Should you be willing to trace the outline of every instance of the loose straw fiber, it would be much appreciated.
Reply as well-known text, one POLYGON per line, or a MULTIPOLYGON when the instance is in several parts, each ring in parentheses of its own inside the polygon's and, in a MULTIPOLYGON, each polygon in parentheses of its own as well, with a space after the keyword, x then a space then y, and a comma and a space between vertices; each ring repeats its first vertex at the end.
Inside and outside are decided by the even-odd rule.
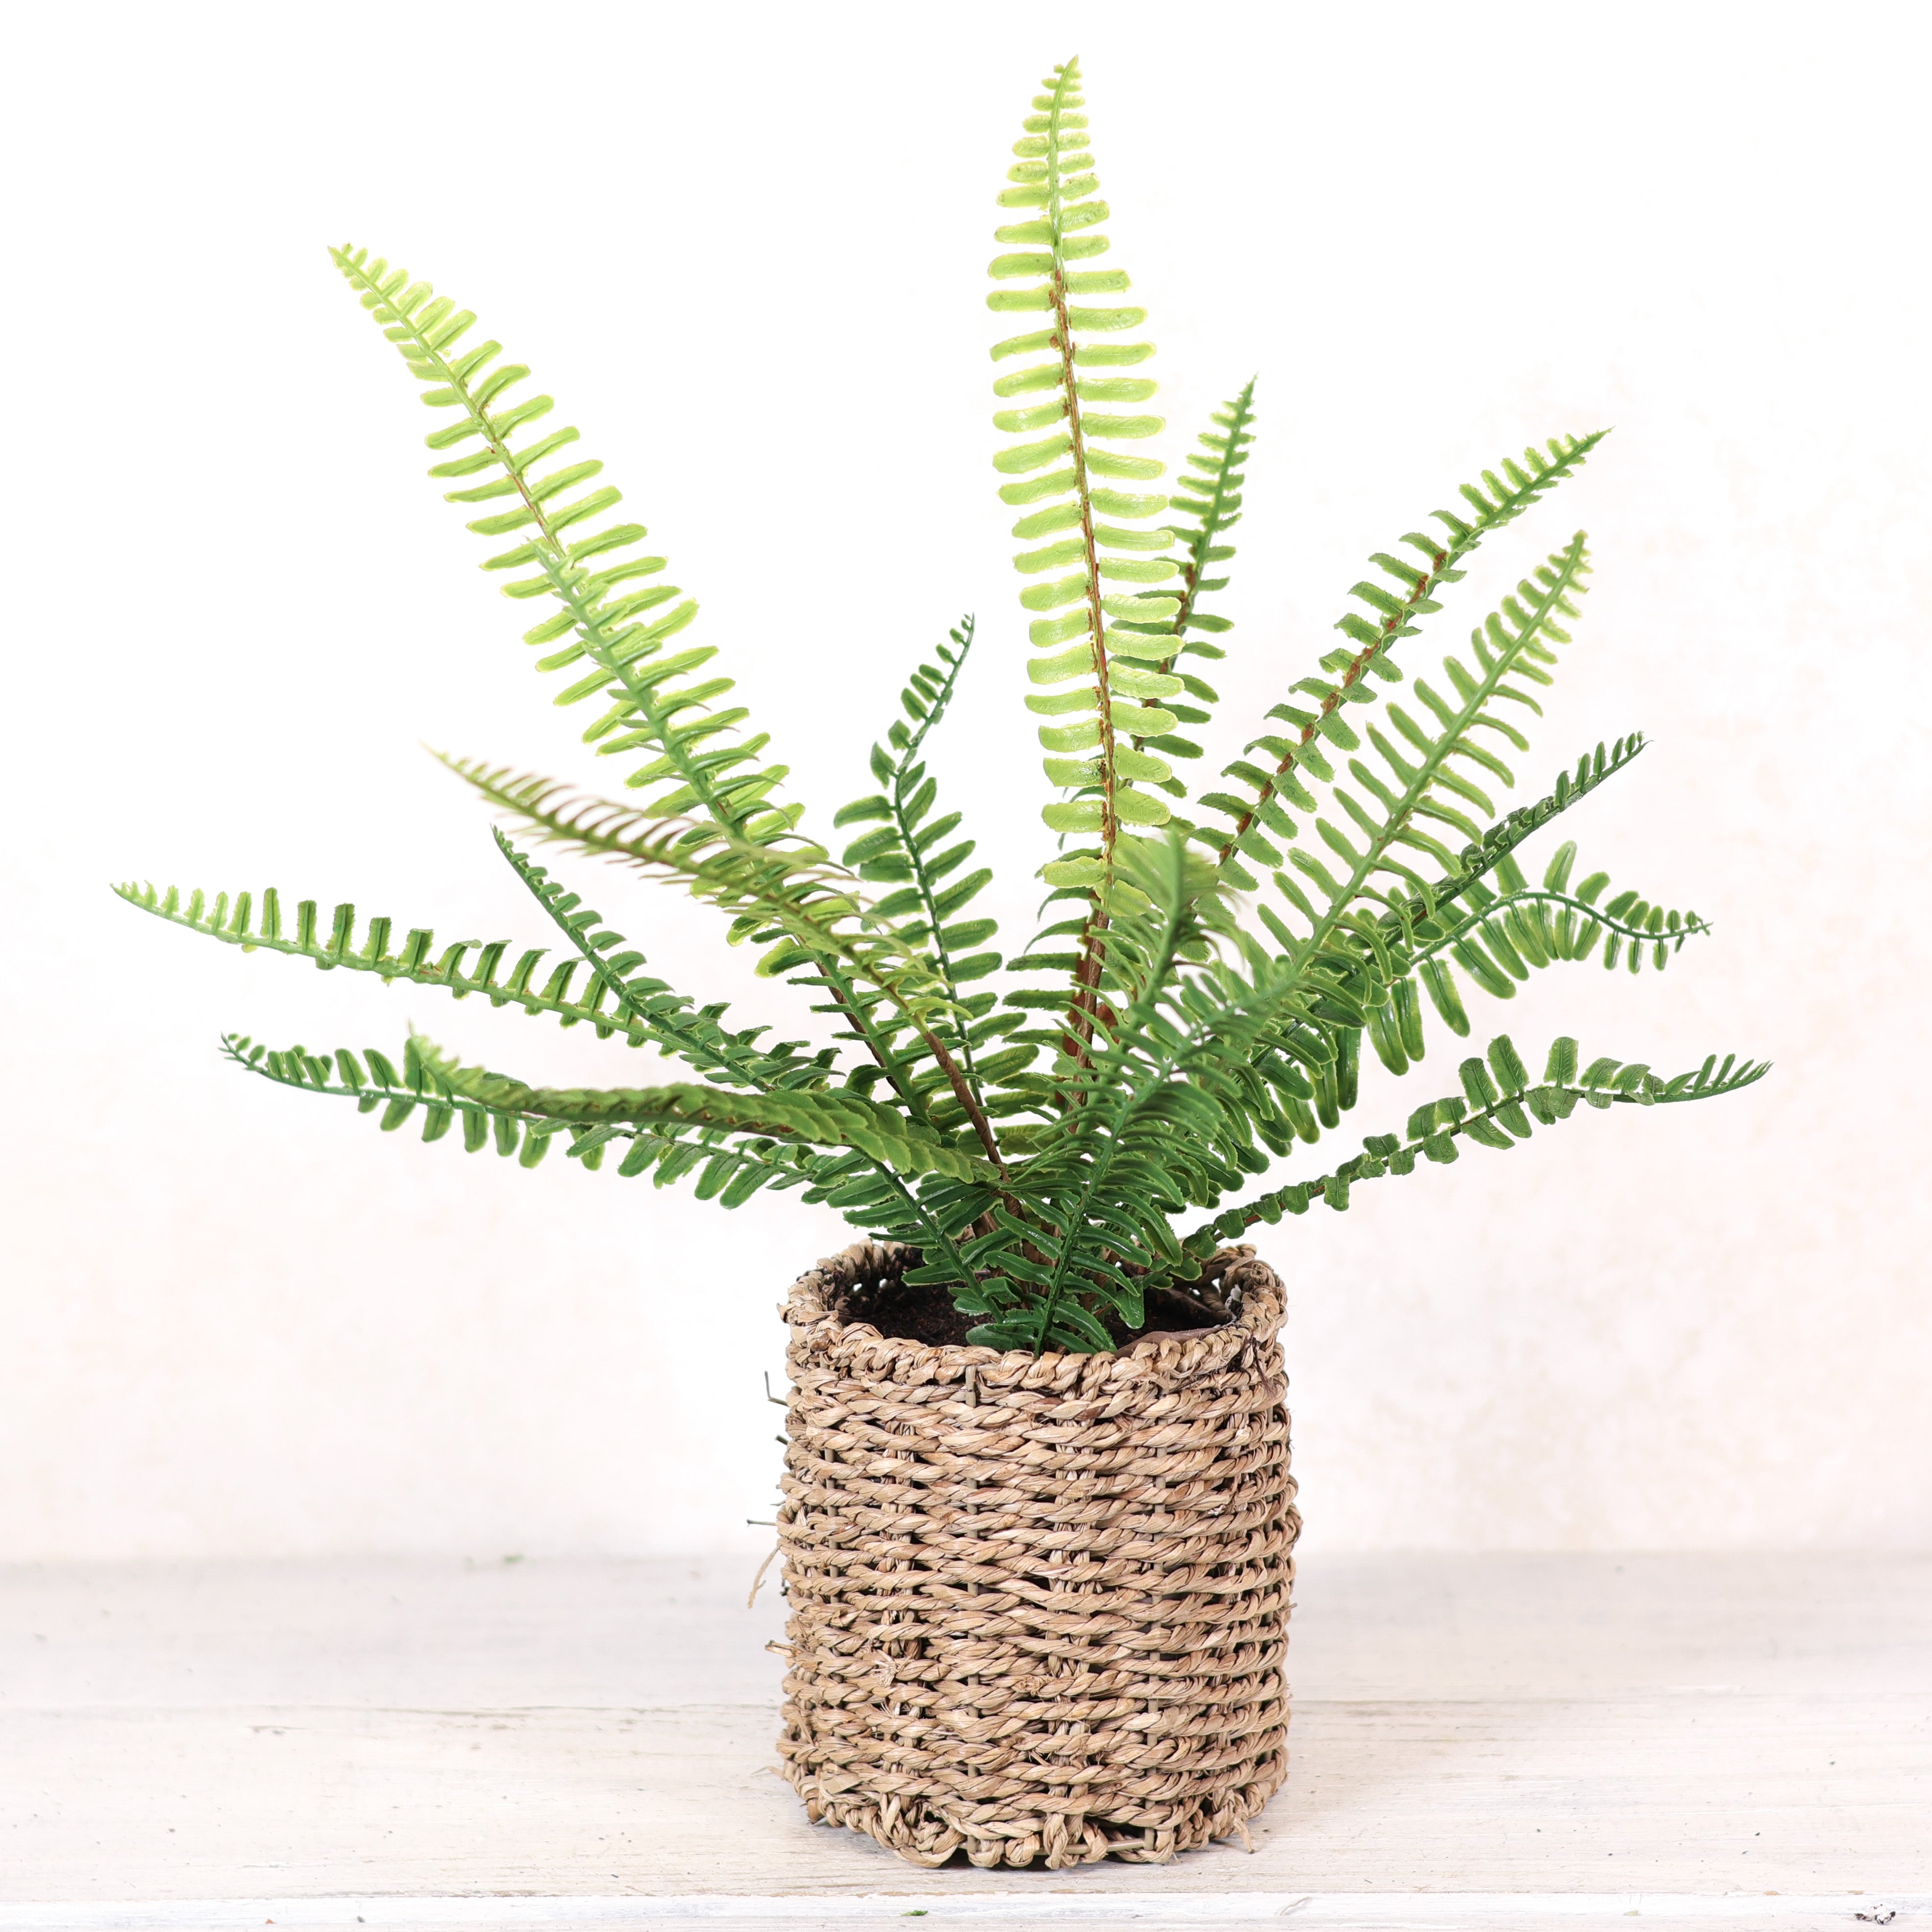
POLYGON ((962 1850, 975 1865, 1068 1867, 1108 1857, 1156 1863, 1244 1827, 1281 1783, 1286 1768, 1285 1646, 1298 1516, 1278 1329, 1284 1308, 1278 1277, 1247 1248, 1219 1257, 1232 1322, 1220 1329, 1148 1336, 1119 1353, 1030 1354, 883 1338, 871 1324, 837 1319, 839 1297, 897 1271, 903 1250, 861 1243, 805 1274, 790 1292, 789 1446, 778 1532, 790 1612, 782 1768, 814 1819, 862 1831, 918 1865, 938 1866, 962 1850))

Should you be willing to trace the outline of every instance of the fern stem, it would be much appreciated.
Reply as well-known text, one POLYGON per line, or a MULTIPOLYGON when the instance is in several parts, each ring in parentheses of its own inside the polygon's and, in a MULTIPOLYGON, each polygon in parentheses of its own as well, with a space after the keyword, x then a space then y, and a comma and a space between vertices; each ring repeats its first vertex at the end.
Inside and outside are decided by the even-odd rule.
POLYGON ((850 978, 840 971, 836 963, 821 955, 814 956, 812 969, 824 982, 838 1008, 856 1028, 858 1037, 884 1072, 892 1088, 913 1118, 924 1124, 929 1124, 925 1102, 905 1076, 904 1070, 887 1040, 874 1024, 850 978))
MULTIPOLYGON (((1384 622, 1382 638, 1366 646, 1352 659, 1336 687, 1323 698, 1316 718, 1300 730, 1296 749, 1307 746, 1320 730, 1322 724, 1347 700, 1348 694, 1366 673, 1371 662, 1381 654, 1415 604, 1428 597, 1440 580, 1442 572, 1454 562, 1454 552, 1439 549, 1435 554, 1430 572, 1420 578, 1403 603, 1402 614, 1389 615, 1384 622)), ((1234 829, 1219 848, 1216 859, 1216 866, 1226 863, 1242 838, 1252 828, 1263 806, 1274 800, 1279 789, 1278 781, 1293 769, 1297 761, 1297 750, 1290 750, 1278 760, 1268 788, 1237 821, 1234 829)))
MULTIPOLYGON (((1063 254, 1061 118, 1076 66, 1070 62, 1055 81, 1046 158, 1053 262, 1048 286, 1060 356, 1083 554, 1088 578, 1087 601, 1099 724, 1101 862, 1111 878, 1117 839, 1115 746, 1105 643, 1105 620, 1097 549, 1063 254)), ((1082 934, 1069 1019, 1076 1064, 1087 1064, 1085 1049, 1094 1034, 1108 920, 1103 888, 1091 898, 1082 934)))
POLYGON ((966 1113, 989 1158, 1004 1180, 1006 1172, 1006 1166, 989 1122, 973 1089, 941 1041, 928 1029, 921 1028, 922 1039, 944 1073, 956 1098, 966 1113))

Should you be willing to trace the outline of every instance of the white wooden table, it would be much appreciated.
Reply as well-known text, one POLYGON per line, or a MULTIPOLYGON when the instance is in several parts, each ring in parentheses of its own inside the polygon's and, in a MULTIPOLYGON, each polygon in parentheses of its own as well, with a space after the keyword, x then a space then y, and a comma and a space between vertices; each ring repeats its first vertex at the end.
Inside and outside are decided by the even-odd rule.
POLYGON ((1181 1925, 1265 1922, 1330 1928, 1628 1924, 1807 1927, 1932 1926, 1932 1556, 1343 1556, 1304 1560, 1292 1647, 1293 1772, 1244 1850, 1217 1846, 1166 1868, 1103 1867, 1061 1874, 917 1870, 850 1834, 812 1826, 770 1767, 782 1606, 771 1588, 747 1612, 750 1564, 734 1560, 348 1563, 0 1570, 0 1932, 262 1924, 446 1928, 550 1925, 830 1928, 869 1924, 1181 1925))

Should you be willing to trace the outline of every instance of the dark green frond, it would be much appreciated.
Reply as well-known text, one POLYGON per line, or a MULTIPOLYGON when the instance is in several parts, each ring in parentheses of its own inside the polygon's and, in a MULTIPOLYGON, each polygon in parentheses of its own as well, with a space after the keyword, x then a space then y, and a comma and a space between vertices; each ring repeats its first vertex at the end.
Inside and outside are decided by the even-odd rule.
POLYGON ((1470 519, 1445 510, 1432 513, 1444 529, 1436 535, 1411 532, 1401 539, 1413 560, 1378 553, 1370 560, 1388 582, 1363 580, 1351 592, 1365 610, 1346 613, 1336 625, 1350 642, 1324 656, 1318 670, 1291 686, 1290 698, 1269 711, 1268 719, 1288 725, 1288 733, 1259 737, 1222 774, 1244 789, 1205 796, 1201 803, 1232 821, 1231 827, 1204 827, 1195 835, 1216 848, 1222 863, 1234 862, 1240 880, 1246 877, 1237 851, 1269 866, 1265 832, 1286 832, 1288 821, 1278 801, 1285 793, 1293 804, 1310 767, 1305 751, 1314 748, 1313 776, 1322 771, 1317 734, 1334 735, 1333 721, 1344 705, 1372 705, 1379 696, 1373 680, 1399 682, 1402 675, 1391 654, 1400 640, 1418 633, 1418 620, 1441 609, 1435 592, 1467 574, 1460 567, 1490 533, 1516 519, 1579 467, 1609 432, 1598 431, 1583 437, 1552 436, 1545 454, 1528 448, 1520 464, 1506 458, 1501 476, 1486 470, 1480 484, 1461 486, 1470 519), (1248 762, 1259 748, 1276 760, 1271 770, 1248 762))
MULTIPOLYGON (((978 1051, 993 1036, 985 1028, 996 996, 963 990, 999 970, 1002 955, 986 945, 998 932, 996 920, 969 916, 969 908, 992 876, 988 868, 972 865, 976 842, 959 836, 963 816, 957 812, 938 812, 938 788, 922 754, 928 738, 949 708, 973 644, 975 622, 969 615, 938 648, 934 661, 917 666, 900 698, 904 717, 892 722, 884 743, 872 746, 869 770, 881 790, 848 803, 834 818, 835 828, 866 827, 845 848, 842 862, 868 884, 892 887, 876 909, 906 944, 923 952, 953 1004, 952 1015, 932 1021, 932 1036, 949 1049, 965 1090, 958 1090, 943 1064, 926 1069, 926 1036, 915 1032, 899 1058, 908 1076, 932 1094, 931 1116, 937 1124, 956 1126, 975 1116, 983 1123, 986 1095, 978 1051)), ((1030 1049, 1020 1058, 1004 1052, 997 1056, 997 1073, 1017 1072, 1034 1057, 1030 1049)))
POLYGON ((1413 925, 1408 946, 1391 949, 1397 959, 1415 969, 1414 977, 1394 980, 1390 1003, 1372 1016, 1369 1034, 1383 1063, 1398 1076, 1423 1057, 1422 989, 1452 1033, 1466 1036, 1469 1025, 1456 984, 1456 968, 1474 985, 1495 998, 1510 998, 1532 972, 1558 962, 1582 963, 1600 957, 1605 967, 1640 972, 1646 958, 1660 971, 1690 938, 1709 934, 1711 926, 1694 912, 1664 908, 1629 889, 1608 896, 1609 875, 1599 871, 1571 887, 1576 844, 1567 841, 1551 859, 1540 885, 1531 886, 1512 856, 1505 854, 1493 866, 1493 885, 1471 879, 1453 902, 1413 925))
POLYGON ((634 1030, 713 1078, 768 1092, 825 1085, 836 1070, 836 1049, 827 1048, 807 1055, 803 1040, 763 1046, 756 1043, 767 1028, 757 1026, 734 1034, 720 1024, 728 1008, 722 1004, 700 1010, 664 982, 641 971, 645 958, 596 912, 492 829, 499 849, 537 901, 578 950, 598 984, 634 1030))
POLYGON ((602 1090, 536 1088, 509 1076, 464 1066, 415 1035, 406 1046, 400 1077, 386 1055, 368 1052, 361 1063, 346 1048, 319 1058, 298 1047, 276 1052, 230 1035, 224 1040, 230 1055, 250 1070, 280 1084, 357 1101, 364 1112, 385 1106, 386 1127, 398 1125, 418 1104, 430 1111, 424 1138, 438 1138, 449 1124, 435 1116, 472 1114, 517 1126, 526 1142, 562 1130, 714 1130, 806 1147, 848 1147, 905 1175, 938 1174, 969 1183, 986 1178, 985 1163, 951 1148, 892 1112, 848 1092, 800 1090, 747 1096, 709 1085, 674 1084, 650 1088, 602 1090))
POLYGON ((353 904, 337 904, 325 931, 315 900, 300 900, 286 922, 277 889, 213 895, 130 883, 112 889, 126 902, 170 922, 249 952, 260 950, 308 958, 322 970, 340 969, 445 989, 458 999, 478 994, 496 1006, 514 1006, 527 1012, 554 1014, 566 1026, 591 1024, 602 1037, 619 1035, 634 1046, 649 1044, 652 1036, 611 998, 610 989, 575 961, 545 967, 548 948, 517 949, 510 940, 463 940, 437 948, 433 928, 408 927, 398 941, 395 922, 387 917, 371 918, 359 927, 353 904))
POLYGON ((1646 1066, 1600 1058, 1580 1074, 1576 1040, 1559 1038, 1550 1049, 1544 1082, 1533 1085, 1506 1035, 1492 1041, 1486 1056, 1462 1063, 1462 1092, 1419 1107, 1411 1115, 1405 1135, 1367 1136, 1363 1154, 1322 1177, 1273 1191, 1216 1216, 1187 1237, 1189 1252, 1204 1257, 1254 1225, 1304 1213, 1316 1198, 1339 1210, 1348 1207, 1352 1186, 1359 1181, 1413 1172, 1418 1158, 1442 1164, 1455 1160, 1460 1138, 1502 1151, 1532 1136, 1533 1121, 1546 1126, 1569 1118, 1580 1103, 1600 1109, 1616 1106, 1654 1106, 1704 1100, 1734 1093, 1764 1077, 1770 1064, 1709 1056, 1699 1069, 1664 1081, 1646 1066))

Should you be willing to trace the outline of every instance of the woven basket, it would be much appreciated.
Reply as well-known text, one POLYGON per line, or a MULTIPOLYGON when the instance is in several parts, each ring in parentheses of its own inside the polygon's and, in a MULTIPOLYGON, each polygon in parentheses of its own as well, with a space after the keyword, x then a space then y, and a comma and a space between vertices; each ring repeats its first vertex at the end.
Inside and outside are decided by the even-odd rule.
POLYGON ((862 1243, 806 1274, 790 1292, 789 1450, 778 1527, 790 1610, 782 1768, 814 1819, 864 1832, 914 1863, 1072 1866, 1107 1857, 1156 1863, 1246 1826, 1286 1774, 1285 1642, 1298 1518, 1277 1330, 1284 1312, 1280 1280, 1248 1248, 1220 1256, 1232 1320, 1223 1328, 1149 1336, 1118 1353, 1043 1355, 895 1340, 836 1316, 838 1297, 898 1270, 903 1250, 862 1243))

